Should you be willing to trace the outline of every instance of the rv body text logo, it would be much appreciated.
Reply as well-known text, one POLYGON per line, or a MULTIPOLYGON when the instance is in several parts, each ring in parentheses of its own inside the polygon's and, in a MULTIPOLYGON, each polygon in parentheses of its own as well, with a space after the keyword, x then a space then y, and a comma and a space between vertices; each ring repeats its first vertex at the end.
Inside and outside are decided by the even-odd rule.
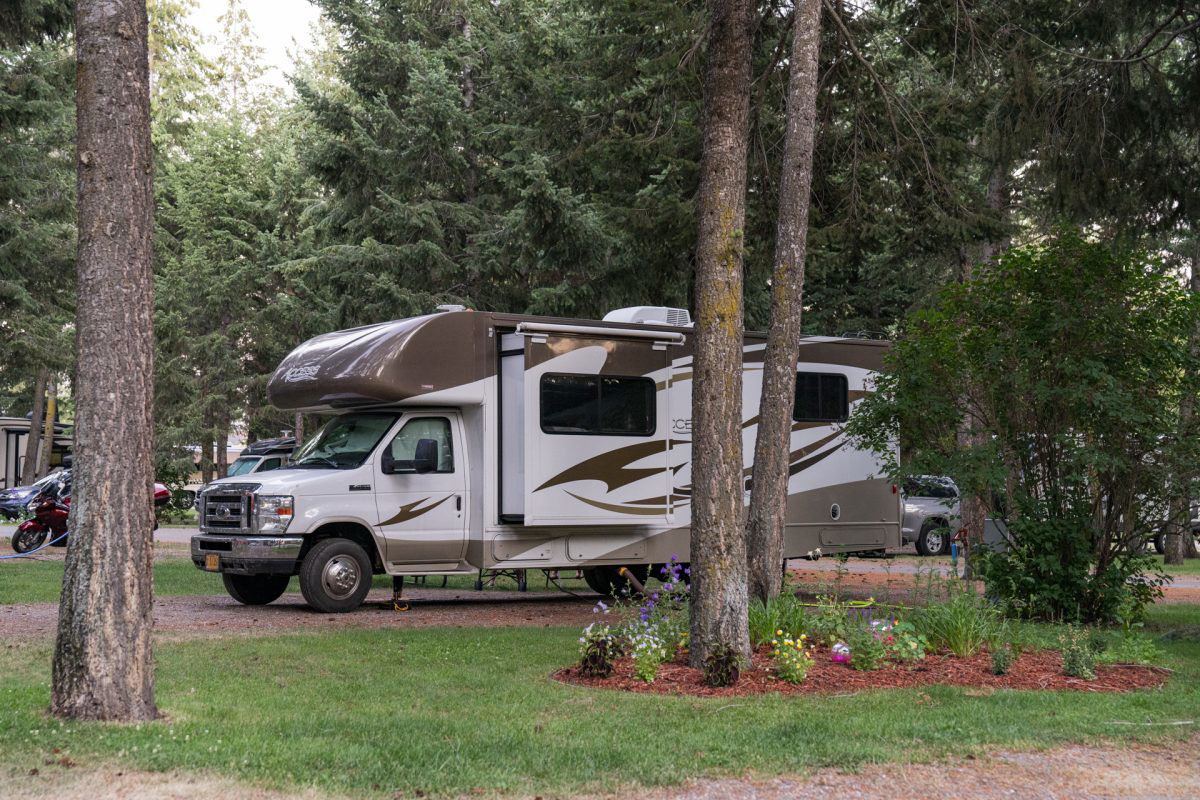
POLYGON ((319 369, 318 365, 297 367, 287 370, 283 377, 283 382, 297 382, 315 380, 319 369))

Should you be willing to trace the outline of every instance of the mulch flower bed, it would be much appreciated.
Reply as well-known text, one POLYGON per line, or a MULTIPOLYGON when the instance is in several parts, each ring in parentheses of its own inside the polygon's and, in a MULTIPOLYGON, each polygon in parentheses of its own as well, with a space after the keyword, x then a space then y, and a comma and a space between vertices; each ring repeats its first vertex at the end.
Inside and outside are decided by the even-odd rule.
POLYGON ((1062 674, 1062 658, 1056 650, 1036 650, 1023 652, 1004 676, 992 675, 990 656, 984 651, 966 659, 950 655, 932 654, 916 663, 888 663, 876 671, 858 671, 846 665, 832 662, 828 648, 815 648, 815 661, 803 683, 793 684, 771 677, 769 649, 764 648, 754 654, 751 666, 743 671, 737 684, 730 687, 714 688, 703 684, 701 671, 688 667, 683 657, 662 665, 654 682, 646 683, 634 677, 631 658, 620 658, 608 679, 582 676, 577 666, 559 670, 552 676, 558 681, 576 685, 656 694, 728 697, 773 693, 786 695, 855 693, 869 690, 944 685, 971 687, 980 689, 1071 690, 1090 692, 1121 692, 1158 687, 1165 683, 1170 673, 1163 668, 1135 665, 1097 665, 1095 680, 1072 678, 1062 674))

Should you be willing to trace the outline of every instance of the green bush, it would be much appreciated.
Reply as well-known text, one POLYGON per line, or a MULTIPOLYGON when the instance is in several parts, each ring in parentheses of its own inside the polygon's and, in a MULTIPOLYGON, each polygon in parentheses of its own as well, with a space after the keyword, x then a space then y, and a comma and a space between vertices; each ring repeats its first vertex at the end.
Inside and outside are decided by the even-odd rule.
POLYGON ((933 649, 948 649, 959 657, 969 657, 978 652, 997 632, 1000 621, 999 612, 973 593, 956 589, 949 600, 929 605, 914 615, 913 624, 917 631, 927 639, 933 649))
POLYGON ((991 669, 992 673, 999 676, 1007 674, 1018 655, 1012 644, 1006 642, 997 645, 990 650, 991 664, 991 669))
POLYGON ((851 626, 846 604, 831 596, 818 596, 819 604, 809 618, 808 623, 809 630, 813 638, 818 642, 831 646, 840 641, 846 641, 849 636, 851 626))
POLYGON ((869 671, 877 669, 882 666, 887 655, 887 647, 879 634, 866 625, 857 624, 850 627, 846 642, 850 649, 850 665, 857 670, 869 671))
POLYGON ((808 615, 800 600, 785 587, 784 592, 765 603, 757 599, 752 600, 749 609, 749 628, 751 644, 756 647, 766 644, 779 637, 777 631, 782 631, 783 636, 794 639, 807 632, 809 628, 808 615))
POLYGON ((1122 637, 1099 653, 1097 657, 1100 662, 1114 664, 1155 664, 1161 662, 1164 656, 1163 650, 1149 637, 1143 634, 1130 634, 1122 637))
POLYGON ((1063 674, 1073 677, 1090 680, 1095 679, 1096 653, 1090 635, 1085 631, 1075 626, 1068 626, 1060 635, 1059 639, 1063 661, 1063 674))
POLYGON ((872 393, 863 399, 846 427, 853 441, 880 454, 894 482, 919 474, 951 475, 964 493, 980 499, 988 516, 1007 522, 1005 550, 969 556, 993 597, 1022 617, 1051 621, 1112 622, 1125 604, 1140 608, 1158 596, 1164 577, 1136 548, 1157 530, 1169 504, 1179 495, 1194 497, 1195 464, 1200 463, 1200 436, 1179 435, 1179 401, 1196 391, 1191 377, 1200 371, 1200 351, 1188 344, 1200 321, 1200 295, 1189 291, 1157 257, 1065 230, 1038 244, 1012 248, 995 261, 977 266, 971 280, 944 287, 937 299, 904 321, 872 393), (897 462, 895 441, 905 441, 905 464, 897 462), (959 436, 965 420, 973 430, 967 444, 959 436))

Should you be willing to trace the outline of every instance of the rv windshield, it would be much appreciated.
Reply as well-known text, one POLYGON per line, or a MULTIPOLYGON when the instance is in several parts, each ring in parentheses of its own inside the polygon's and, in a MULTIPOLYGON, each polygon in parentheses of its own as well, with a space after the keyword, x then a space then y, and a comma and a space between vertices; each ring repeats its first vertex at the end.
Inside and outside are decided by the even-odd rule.
POLYGON ((333 419, 324 426, 318 435, 303 445, 293 458, 291 468, 342 469, 352 469, 361 465, 397 419, 397 414, 372 412, 350 413, 333 419))
POLYGON ((229 467, 227 473, 227 477, 234 477, 251 472, 253 468, 259 461, 258 457, 239 457, 229 467))

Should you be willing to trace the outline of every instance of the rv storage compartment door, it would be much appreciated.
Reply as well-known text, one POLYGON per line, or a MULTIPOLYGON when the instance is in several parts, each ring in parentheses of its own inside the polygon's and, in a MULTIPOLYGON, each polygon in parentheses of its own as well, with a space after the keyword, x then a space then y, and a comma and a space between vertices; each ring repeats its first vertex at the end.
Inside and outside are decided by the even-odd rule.
POLYGON ((524 524, 529 525, 640 525, 672 523, 669 495, 672 476, 667 461, 669 421, 666 385, 669 345, 648 338, 542 333, 525 333, 524 409, 525 415, 524 524))

